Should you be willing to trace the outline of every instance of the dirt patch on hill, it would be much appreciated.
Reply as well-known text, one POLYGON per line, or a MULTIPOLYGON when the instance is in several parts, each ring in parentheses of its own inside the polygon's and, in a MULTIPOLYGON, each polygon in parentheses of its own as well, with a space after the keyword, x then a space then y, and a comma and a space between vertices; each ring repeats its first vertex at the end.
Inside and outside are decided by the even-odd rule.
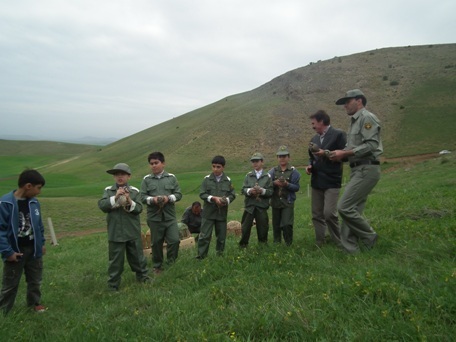
POLYGON ((382 163, 390 163, 394 164, 394 165, 384 170, 385 173, 391 172, 401 168, 408 167, 410 167, 418 163, 428 160, 432 159, 437 158, 440 156, 438 153, 429 153, 427 154, 421 154, 412 156, 408 156, 393 158, 388 158, 382 159, 382 163))

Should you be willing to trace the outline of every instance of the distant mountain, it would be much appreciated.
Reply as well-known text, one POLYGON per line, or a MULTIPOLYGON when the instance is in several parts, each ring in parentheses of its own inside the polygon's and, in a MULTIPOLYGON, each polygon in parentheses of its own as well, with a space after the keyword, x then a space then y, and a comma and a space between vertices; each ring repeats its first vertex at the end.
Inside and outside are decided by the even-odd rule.
POLYGON ((217 154, 225 155, 227 162, 227 170, 243 170, 249 167, 249 156, 257 150, 266 156, 266 164, 270 166, 276 163, 275 153, 280 144, 288 145, 294 165, 307 165, 307 145, 314 133, 310 126, 309 115, 322 108, 330 114, 332 126, 347 130, 349 119, 342 106, 336 106, 335 101, 350 89, 361 88, 367 96, 367 108, 378 116, 382 122, 382 133, 386 157, 395 157, 456 149, 454 134, 456 127, 456 44, 440 45, 414 46, 380 49, 321 61, 287 72, 253 90, 224 98, 216 102, 157 125, 115 142, 68 163, 54 171, 89 173, 94 171, 94 163, 100 168, 105 169, 120 161, 129 163, 140 175, 149 172, 146 156, 153 151, 161 151, 165 154, 168 171, 173 172, 197 170, 210 170, 210 159, 217 154))
POLYGON ((88 136, 79 138, 67 138, 63 137, 59 138, 58 137, 52 138, 45 136, 40 136, 18 135, 7 135, 3 134, 5 135, 0 135, 0 139, 6 140, 25 141, 47 141, 62 142, 78 144, 97 145, 104 146, 114 142, 119 139, 115 138, 106 138, 92 137, 88 136))

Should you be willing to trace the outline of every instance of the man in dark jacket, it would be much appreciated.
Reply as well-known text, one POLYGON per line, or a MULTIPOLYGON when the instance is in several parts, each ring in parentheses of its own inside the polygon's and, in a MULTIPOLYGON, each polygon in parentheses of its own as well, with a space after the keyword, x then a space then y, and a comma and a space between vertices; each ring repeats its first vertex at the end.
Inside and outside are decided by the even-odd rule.
POLYGON ((333 128, 330 124, 330 117, 325 111, 320 110, 310 116, 312 127, 317 133, 312 139, 309 148, 310 163, 306 168, 306 174, 311 175, 312 199, 312 221, 315 229, 316 243, 320 248, 325 242, 326 229, 328 229, 331 238, 339 247, 340 243, 340 228, 338 219, 337 206, 342 180, 342 174, 343 166, 341 161, 330 161, 328 158, 328 151, 344 149, 346 142, 346 135, 343 131, 333 128))

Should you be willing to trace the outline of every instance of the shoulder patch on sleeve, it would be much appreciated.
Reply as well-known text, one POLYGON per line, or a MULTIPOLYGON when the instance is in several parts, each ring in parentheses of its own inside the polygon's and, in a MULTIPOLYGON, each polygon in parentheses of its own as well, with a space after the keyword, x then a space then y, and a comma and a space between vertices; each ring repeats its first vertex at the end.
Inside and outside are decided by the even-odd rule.
POLYGON ((370 130, 372 128, 372 124, 370 122, 366 122, 368 123, 365 123, 364 128, 368 130, 370 130))

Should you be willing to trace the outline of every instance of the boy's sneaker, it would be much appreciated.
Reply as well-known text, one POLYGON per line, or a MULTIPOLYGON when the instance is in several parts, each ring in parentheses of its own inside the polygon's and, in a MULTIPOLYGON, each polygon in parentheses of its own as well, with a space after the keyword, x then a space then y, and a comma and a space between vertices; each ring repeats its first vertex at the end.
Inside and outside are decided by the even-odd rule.
POLYGON ((33 309, 34 311, 39 313, 44 312, 48 309, 45 306, 38 304, 36 305, 35 305, 33 309))

